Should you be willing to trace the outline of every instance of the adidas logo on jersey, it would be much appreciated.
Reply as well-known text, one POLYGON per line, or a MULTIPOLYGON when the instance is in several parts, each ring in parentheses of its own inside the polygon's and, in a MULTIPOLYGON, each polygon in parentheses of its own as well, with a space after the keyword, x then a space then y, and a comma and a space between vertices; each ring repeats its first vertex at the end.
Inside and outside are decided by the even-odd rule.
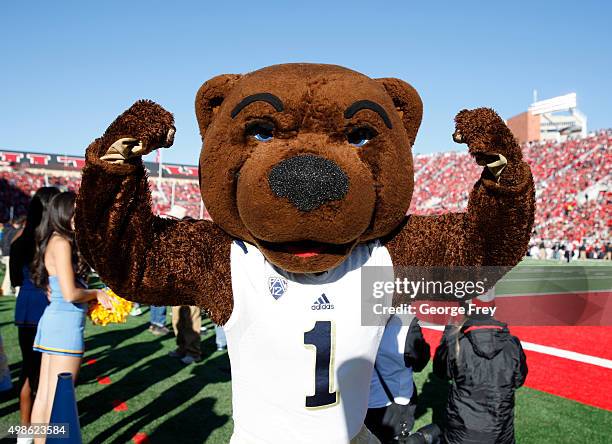
POLYGON ((313 304, 311 307, 312 310, 321 310, 334 309, 334 305, 328 300, 327 296, 323 293, 313 304))

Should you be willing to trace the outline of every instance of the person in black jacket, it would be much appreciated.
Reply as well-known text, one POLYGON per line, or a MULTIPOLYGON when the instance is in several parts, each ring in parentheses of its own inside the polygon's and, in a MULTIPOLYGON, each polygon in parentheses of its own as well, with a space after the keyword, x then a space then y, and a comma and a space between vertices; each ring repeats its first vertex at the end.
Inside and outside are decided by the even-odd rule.
POLYGON ((462 326, 447 326, 440 343, 435 353, 433 367, 435 376, 452 381, 446 409, 446 423, 443 428, 442 442, 450 444, 469 443, 488 444, 506 444, 515 442, 514 431, 514 393, 525 381, 528 369, 525 355, 517 337, 511 335, 507 325, 489 316, 480 315, 467 318, 462 326))

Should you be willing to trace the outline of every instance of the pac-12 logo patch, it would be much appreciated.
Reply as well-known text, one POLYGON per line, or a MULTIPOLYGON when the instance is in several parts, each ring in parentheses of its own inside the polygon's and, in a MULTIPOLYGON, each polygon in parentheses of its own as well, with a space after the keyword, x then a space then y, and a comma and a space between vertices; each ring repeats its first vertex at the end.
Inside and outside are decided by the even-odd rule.
POLYGON ((284 278, 280 277, 269 277, 268 285, 271 295, 277 300, 284 295, 287 290, 288 283, 284 278))

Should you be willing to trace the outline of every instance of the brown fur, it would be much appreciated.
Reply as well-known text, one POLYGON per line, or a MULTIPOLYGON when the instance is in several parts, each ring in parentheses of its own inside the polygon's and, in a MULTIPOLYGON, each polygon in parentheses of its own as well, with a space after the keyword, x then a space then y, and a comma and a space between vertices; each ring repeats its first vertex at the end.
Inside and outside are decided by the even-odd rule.
POLYGON ((112 164, 99 159, 113 142, 122 137, 134 137, 156 148, 166 143, 167 130, 173 127, 173 116, 158 105, 148 101, 139 101, 114 121, 102 138, 95 141, 88 147, 76 211, 77 238, 81 251, 90 264, 114 291, 131 300, 161 305, 198 305, 205 308, 216 322, 224 323, 233 309, 229 265, 229 253, 231 238, 211 221, 178 221, 153 216, 151 209, 151 197, 146 172, 141 160, 123 165, 112 164))
POLYGON ((534 190, 529 168, 522 160, 521 150, 502 120, 491 110, 460 111, 456 120, 457 130, 473 155, 484 153, 502 153, 509 161, 498 182, 486 169, 472 191, 467 212, 437 216, 405 216, 411 200, 413 185, 412 147, 421 121, 422 105, 416 90, 400 79, 372 79, 348 69, 331 65, 292 64, 272 66, 244 75, 225 75, 216 77, 203 84, 196 97, 196 113, 204 145, 200 157, 200 183, 202 195, 215 223, 201 221, 183 222, 162 220, 152 215, 145 171, 140 159, 120 166, 99 160, 112 143, 123 136, 141 139, 149 150, 170 144, 165 137, 173 125, 172 115, 150 101, 140 101, 122 115, 88 148, 77 212, 78 243, 103 279, 115 290, 129 298, 152 303, 177 305, 197 303, 208 309, 217 323, 227 321, 232 309, 229 250, 232 237, 255 244, 271 263, 291 272, 320 272, 341 264, 356 244, 373 239, 384 238, 395 265, 515 265, 525 253, 533 222, 534 190), (300 211, 289 199, 273 194, 267 176, 278 162, 299 155, 314 155, 333 161, 348 178, 348 191, 343 199, 331 200, 311 211, 300 211), (288 243, 305 241, 324 243, 332 247, 310 258, 299 257, 281 248, 288 243), (284 103, 281 111, 261 101, 248 105, 232 119, 231 112, 248 94, 272 93, 284 103), (274 123, 273 140, 259 143, 244 130, 254 118, 274 123), (343 112, 353 101, 368 100, 378 103, 387 112, 391 129, 376 112, 365 108, 347 119, 343 112), (378 133, 368 144, 359 149, 347 142, 347 131, 366 124, 378 133))
POLYGON ((403 225, 391 238, 387 244, 395 266, 514 266, 525 256, 532 228, 535 209, 535 194, 533 180, 529 166, 523 161, 520 147, 504 123, 494 111, 484 108, 472 111, 464 110, 456 116, 456 129, 461 135, 471 154, 493 152, 504 155, 509 161, 498 184, 486 168, 470 193, 467 213, 452 213, 436 216, 408 216, 403 225))

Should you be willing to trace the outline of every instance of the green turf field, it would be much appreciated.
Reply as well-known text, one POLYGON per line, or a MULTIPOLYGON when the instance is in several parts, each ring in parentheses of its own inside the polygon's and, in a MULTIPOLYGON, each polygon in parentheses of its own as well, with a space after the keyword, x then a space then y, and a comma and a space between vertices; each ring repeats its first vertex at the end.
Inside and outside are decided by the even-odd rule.
MULTIPOLYGON (((227 353, 216 351, 212 328, 202 335, 203 362, 187 366, 165 355, 174 348, 174 336, 156 337, 147 331, 149 315, 147 311, 141 317, 129 317, 127 324, 98 327, 88 323, 86 333, 86 355, 84 361, 94 358, 96 363, 83 366, 77 389, 78 404, 84 443, 130 442, 135 433, 143 432, 149 435, 149 443, 228 443, 232 428, 231 407, 230 367, 227 353), (126 401, 127 411, 113 411, 113 401, 126 401), (97 377, 110 376, 111 384, 99 385, 97 377)), ((610 443, 610 428, 612 413, 527 388, 521 388, 517 395, 516 420, 517 442, 523 443, 610 443)), ((447 385, 430 374, 431 366, 415 377, 420 396, 416 427, 430 423, 433 417, 439 418, 445 405, 447 385)), ((16 329, 12 322, 15 298, 0 296, 0 328, 14 383, 16 383, 21 359, 17 341, 16 329)), ((0 425, 3 431, 10 425, 18 423, 18 405, 15 392, 0 396, 0 425)))
POLYGON ((515 295, 560 293, 592 291, 612 291, 612 261, 592 260, 581 260, 568 263, 550 260, 536 260, 526 259, 514 268, 496 284, 496 295, 503 295, 511 294, 515 295))

